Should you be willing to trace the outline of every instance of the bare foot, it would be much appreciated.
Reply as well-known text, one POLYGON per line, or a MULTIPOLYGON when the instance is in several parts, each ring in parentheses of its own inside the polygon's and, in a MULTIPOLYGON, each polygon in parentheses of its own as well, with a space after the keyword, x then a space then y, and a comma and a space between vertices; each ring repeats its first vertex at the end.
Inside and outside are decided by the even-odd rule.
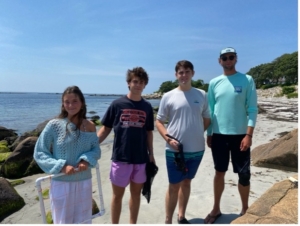
POLYGON ((212 212, 208 214, 204 220, 204 223, 207 224, 213 224, 222 214, 221 212, 214 214, 212 212))

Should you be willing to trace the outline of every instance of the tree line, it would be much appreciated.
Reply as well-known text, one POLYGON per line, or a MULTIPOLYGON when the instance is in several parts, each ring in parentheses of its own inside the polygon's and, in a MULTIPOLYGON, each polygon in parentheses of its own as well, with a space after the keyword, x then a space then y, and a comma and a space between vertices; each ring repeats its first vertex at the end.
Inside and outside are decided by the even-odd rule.
MULTIPOLYGON (((178 87, 178 81, 176 80, 174 81, 167 81, 162 83, 157 93, 164 93, 169 91, 177 87, 178 87)), ((200 79, 195 81, 193 79, 192 82, 191 81, 193 87, 202 89, 206 91, 208 90, 208 84, 204 83, 204 81, 200 79)))
MULTIPOLYGON (((280 85, 287 86, 291 85, 298 84, 298 51, 290 54, 284 54, 274 60, 270 63, 261 64, 252 68, 246 73, 252 76, 255 82, 257 89, 263 88, 268 88, 280 85)), ((157 93, 164 93, 169 91, 177 87, 178 87, 178 81, 176 80, 174 81, 166 81, 161 84, 157 93)), ((192 80, 192 87, 203 89, 207 92, 209 83, 204 83, 204 81, 200 79, 198 80, 192 80)))
POLYGON ((252 76, 256 84, 256 88, 266 88, 275 86, 280 85, 285 85, 285 86, 297 84, 298 82, 298 51, 290 54, 284 54, 274 60, 270 63, 262 64, 257 66, 250 69, 247 73, 252 76))

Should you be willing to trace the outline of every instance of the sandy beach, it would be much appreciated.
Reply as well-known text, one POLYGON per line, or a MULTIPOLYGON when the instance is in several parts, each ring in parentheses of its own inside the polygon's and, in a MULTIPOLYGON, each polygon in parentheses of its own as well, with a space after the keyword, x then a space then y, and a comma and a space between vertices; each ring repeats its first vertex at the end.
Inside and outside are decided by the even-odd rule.
MULTIPOLYGON (((157 130, 154 131, 154 151, 156 161, 159 171, 154 180, 152 187, 152 195, 149 205, 143 195, 141 198, 141 203, 138 221, 139 224, 160 224, 164 223, 165 217, 165 193, 168 185, 168 181, 165 163, 164 141, 159 134, 157 130)), ((210 149, 207 147, 201 164, 195 178, 192 182, 192 186, 190 198, 186 213, 186 217, 192 224, 203 224, 203 220, 212 208, 213 202, 213 185, 214 167, 210 149)), ((36 199, 37 193, 35 186, 35 181, 37 177, 45 176, 45 174, 40 174, 23 178, 27 183, 15 187, 18 193, 24 198, 26 205, 20 210, 4 219, 1 224, 41 224, 42 220, 39 203, 36 199)), ((237 175, 233 174, 231 164, 225 178, 225 190, 222 197, 221 204, 222 217, 218 219, 217 223, 228 224, 239 216, 241 205, 237 187, 237 175)), ((288 177, 297 174, 294 172, 290 172, 265 168, 261 168, 252 166, 251 189, 249 202, 249 206, 275 183, 288 178, 288 177)), ((298 124, 294 122, 273 121, 268 119, 263 115, 258 115, 257 123, 254 134, 252 149, 262 144, 267 143, 272 139, 278 138, 278 133, 289 131, 298 128, 298 124)), ((102 156, 99 161, 104 201, 106 212, 103 216, 93 219, 93 224, 110 224, 110 216, 111 186, 109 178, 110 162, 112 143, 110 142, 101 143, 102 156)), ((126 225, 129 221, 129 209, 128 205, 129 193, 128 187, 125 193, 120 223, 126 225)), ((173 218, 173 223, 177 224, 176 218, 177 212, 176 208, 173 218)), ((112 132, 107 139, 112 139, 113 135, 112 132)))

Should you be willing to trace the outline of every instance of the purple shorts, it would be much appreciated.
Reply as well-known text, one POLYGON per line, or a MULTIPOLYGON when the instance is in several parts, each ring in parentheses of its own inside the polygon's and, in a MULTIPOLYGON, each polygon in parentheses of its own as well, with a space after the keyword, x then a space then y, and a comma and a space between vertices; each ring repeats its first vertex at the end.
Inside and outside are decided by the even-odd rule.
POLYGON ((130 164, 122 162, 112 162, 111 166, 110 177, 111 183, 120 187, 125 187, 132 181, 135 183, 140 184, 144 183, 146 180, 146 174, 145 170, 146 164, 130 164))

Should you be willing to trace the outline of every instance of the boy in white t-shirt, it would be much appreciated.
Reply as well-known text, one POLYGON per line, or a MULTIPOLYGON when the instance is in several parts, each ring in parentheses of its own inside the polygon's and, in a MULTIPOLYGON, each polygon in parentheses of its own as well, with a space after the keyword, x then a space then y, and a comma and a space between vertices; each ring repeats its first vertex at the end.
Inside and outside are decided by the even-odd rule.
POLYGON ((210 124, 210 116, 207 99, 205 91, 199 89, 193 88, 191 84, 194 73, 195 75, 193 64, 187 60, 183 60, 178 62, 175 68, 175 75, 178 81, 178 87, 164 94, 160 103, 159 110, 157 115, 156 126, 160 134, 166 141, 166 161, 169 181, 169 185, 166 196, 166 218, 165 223, 172 223, 173 214, 178 200, 179 200, 178 224, 189 224, 189 222, 185 217, 185 213, 191 189, 191 181, 194 177, 200 164, 204 153, 205 145, 204 132, 210 124), (178 153, 178 141, 182 144, 185 162, 186 172, 179 170, 175 160, 178 153), (177 141, 165 135, 167 134, 173 136, 177 141), (168 122, 167 126, 164 125, 167 120, 168 122))

